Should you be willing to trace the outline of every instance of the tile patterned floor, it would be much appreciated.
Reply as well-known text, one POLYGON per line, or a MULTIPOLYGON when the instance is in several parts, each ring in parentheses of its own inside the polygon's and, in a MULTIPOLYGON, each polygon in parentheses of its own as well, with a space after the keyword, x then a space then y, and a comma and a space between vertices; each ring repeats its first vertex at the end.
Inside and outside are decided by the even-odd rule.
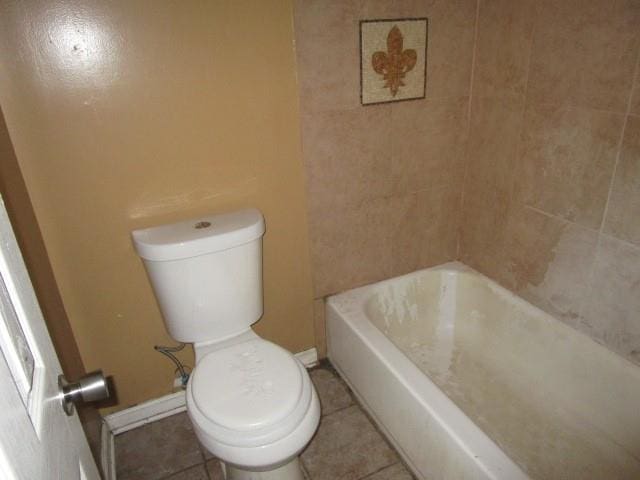
MULTIPOLYGON (((322 406, 322 416, 318 432, 300 457, 308 480, 415 480, 408 470, 401 462, 397 454, 373 425, 352 396, 349 389, 327 363, 310 371, 322 406)), ((185 412, 158 421, 119 435, 115 439, 117 480, 222 480, 223 476, 217 459, 200 447, 185 412)))

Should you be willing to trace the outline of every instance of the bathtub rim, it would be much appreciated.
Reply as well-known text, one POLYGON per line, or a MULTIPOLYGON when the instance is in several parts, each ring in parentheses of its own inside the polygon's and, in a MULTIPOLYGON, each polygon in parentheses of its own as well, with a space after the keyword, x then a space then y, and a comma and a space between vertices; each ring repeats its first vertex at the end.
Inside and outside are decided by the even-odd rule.
POLYGON ((530 309, 546 321, 552 322, 567 334, 576 335, 598 349, 621 367, 629 371, 640 380, 640 365, 636 364, 619 353, 612 350, 602 343, 582 331, 575 328, 522 297, 518 294, 499 284, 498 282, 460 261, 456 260, 414 271, 409 273, 367 284, 348 290, 327 296, 326 301, 327 306, 331 300, 333 306, 338 309, 338 313, 350 314, 355 312, 351 307, 357 302, 353 300, 358 300, 360 305, 364 306, 372 290, 391 284, 400 279, 407 280, 422 275, 426 272, 440 271, 452 274, 466 273, 477 276, 486 281, 495 292, 510 297, 518 306, 530 309), (345 299, 352 298, 349 306, 345 305, 345 299))
MULTIPOLYGON (((464 272, 478 272, 459 262, 450 262, 439 266, 418 271, 358 288, 327 298, 326 309, 333 309, 336 316, 342 320, 374 355, 399 381, 406 390, 428 413, 461 449, 479 468, 489 478, 498 479, 521 480, 530 479, 514 461, 483 431, 401 351, 368 319, 364 310, 364 301, 375 286, 383 286, 401 278, 408 278, 419 275, 426 270, 445 270, 453 273, 464 272), (354 299, 345 305, 347 297, 354 299), (360 309, 352 308, 358 304, 360 309)), ((377 421, 380 428, 388 435, 389 439, 400 452, 407 463, 414 469, 413 463, 402 447, 382 422, 377 421)), ((357 391, 352 380, 345 376, 338 365, 335 366, 366 406, 366 401, 357 391)), ((327 332, 328 351, 330 361, 332 355, 331 334, 327 332)), ((377 416, 373 410, 368 408, 370 415, 377 420, 377 416)))
MULTIPOLYGON (((469 274, 486 283, 495 294, 507 297, 515 305, 524 307, 547 323, 552 323, 556 331, 565 333, 595 349, 609 362, 612 368, 619 368, 635 379, 640 379, 640 367, 629 359, 610 349, 595 339, 535 305, 518 294, 500 285, 496 281, 459 261, 453 261, 362 286, 326 298, 327 318, 327 330, 329 329, 329 307, 363 344, 394 376, 414 400, 418 402, 448 435, 451 440, 471 459, 477 456, 480 447, 488 448, 476 462, 491 478, 529 478, 515 462, 447 396, 398 348, 373 323, 368 317, 365 308, 369 299, 386 286, 397 284, 398 280, 406 281, 423 275, 427 272, 440 272, 454 274, 469 274), (520 473, 521 477, 512 476, 501 471, 499 457, 506 458, 520 473), (471 429, 467 430, 463 425, 471 423, 471 429), (484 457, 488 453, 497 457, 484 457), (469 435, 469 431, 475 434, 472 439, 469 435), (495 449, 492 453, 491 446, 495 449)), ((329 358, 332 358, 331 334, 327 331, 327 341, 329 348, 329 358)), ((389 434, 389 439, 400 451, 404 453, 402 446, 389 434)), ((388 428, 380 421, 380 430, 390 433, 388 428)), ((350 385, 357 383, 352 381, 343 375, 350 385)), ((358 395, 365 405, 367 400, 358 395)), ((370 414, 377 419, 375 411, 370 414)), ((404 458, 409 458, 403 453, 404 458)))

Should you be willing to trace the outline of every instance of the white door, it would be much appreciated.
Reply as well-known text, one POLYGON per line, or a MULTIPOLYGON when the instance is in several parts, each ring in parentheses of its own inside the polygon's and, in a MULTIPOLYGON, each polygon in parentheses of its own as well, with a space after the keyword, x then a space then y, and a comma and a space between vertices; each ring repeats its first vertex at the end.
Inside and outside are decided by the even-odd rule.
POLYGON ((26 479, 35 480, 100 479, 76 412, 71 417, 65 414, 61 405, 58 381, 61 368, 50 338, 3 203, 0 196, 0 345, 2 352, 0 360, 0 478, 8 480, 26 479))

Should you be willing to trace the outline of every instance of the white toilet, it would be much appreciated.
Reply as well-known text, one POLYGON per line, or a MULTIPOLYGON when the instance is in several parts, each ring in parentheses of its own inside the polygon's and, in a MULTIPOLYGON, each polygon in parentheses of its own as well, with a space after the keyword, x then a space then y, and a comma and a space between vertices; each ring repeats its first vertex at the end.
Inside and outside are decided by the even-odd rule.
POLYGON ((263 479, 303 480, 297 456, 312 437, 319 423, 320 408, 316 392, 304 367, 290 352, 257 336, 250 327, 262 316, 262 238, 265 229, 263 215, 255 208, 140 230, 131 232, 135 248, 143 260, 161 309, 168 332, 176 341, 194 343, 196 364, 188 383, 186 395, 187 410, 199 440, 209 451, 224 462, 227 480, 263 479))

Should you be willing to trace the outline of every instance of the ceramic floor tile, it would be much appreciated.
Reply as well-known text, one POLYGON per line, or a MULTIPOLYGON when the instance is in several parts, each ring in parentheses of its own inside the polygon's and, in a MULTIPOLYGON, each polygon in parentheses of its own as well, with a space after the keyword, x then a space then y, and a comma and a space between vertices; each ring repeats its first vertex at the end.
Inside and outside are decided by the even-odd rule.
MULTIPOLYGON (((400 462, 396 455, 360 408, 354 402, 347 387, 329 364, 309 371, 323 406, 323 418, 318 432, 302 456, 302 466, 305 480, 413 480, 412 476, 400 462)), ((199 445, 187 415, 181 413, 116 436, 116 459, 118 480, 224 480, 219 461, 199 445)))
POLYGON ((319 429, 316 435, 302 455, 302 461, 312 480, 357 480, 399 461, 395 452, 390 448, 359 407, 355 405, 326 416, 322 417, 319 429))
POLYGON ((322 415, 327 415, 336 411, 348 407, 354 403, 346 386, 342 381, 334 372, 327 368, 320 367, 314 369, 309 372, 319 397, 322 409, 322 415))
POLYGON ((407 468, 401 463, 396 464, 385 468, 371 475, 366 477, 361 480, 414 480, 414 478, 407 468))
POLYGON ((304 477, 305 480, 311 480, 311 478, 303 463, 304 462, 300 462, 300 466, 302 470, 304 477))
POLYGON ((119 435, 115 439, 116 472, 118 480, 156 480, 181 471, 202 462, 203 458, 191 424, 185 412, 149 424, 119 435))
POLYGON ((212 459, 206 462, 206 469, 209 475, 210 480, 224 480, 223 472, 219 460, 215 459, 212 459))
MULTIPOLYGON (((204 465, 200 464, 177 473, 166 478, 166 480, 209 480, 209 476, 208 476, 204 465)), ((222 479, 222 477, 219 478, 222 479)))
POLYGON ((199 444, 200 449, 205 460, 206 461, 212 459, 216 459, 216 457, 210 452, 201 444, 199 444))

